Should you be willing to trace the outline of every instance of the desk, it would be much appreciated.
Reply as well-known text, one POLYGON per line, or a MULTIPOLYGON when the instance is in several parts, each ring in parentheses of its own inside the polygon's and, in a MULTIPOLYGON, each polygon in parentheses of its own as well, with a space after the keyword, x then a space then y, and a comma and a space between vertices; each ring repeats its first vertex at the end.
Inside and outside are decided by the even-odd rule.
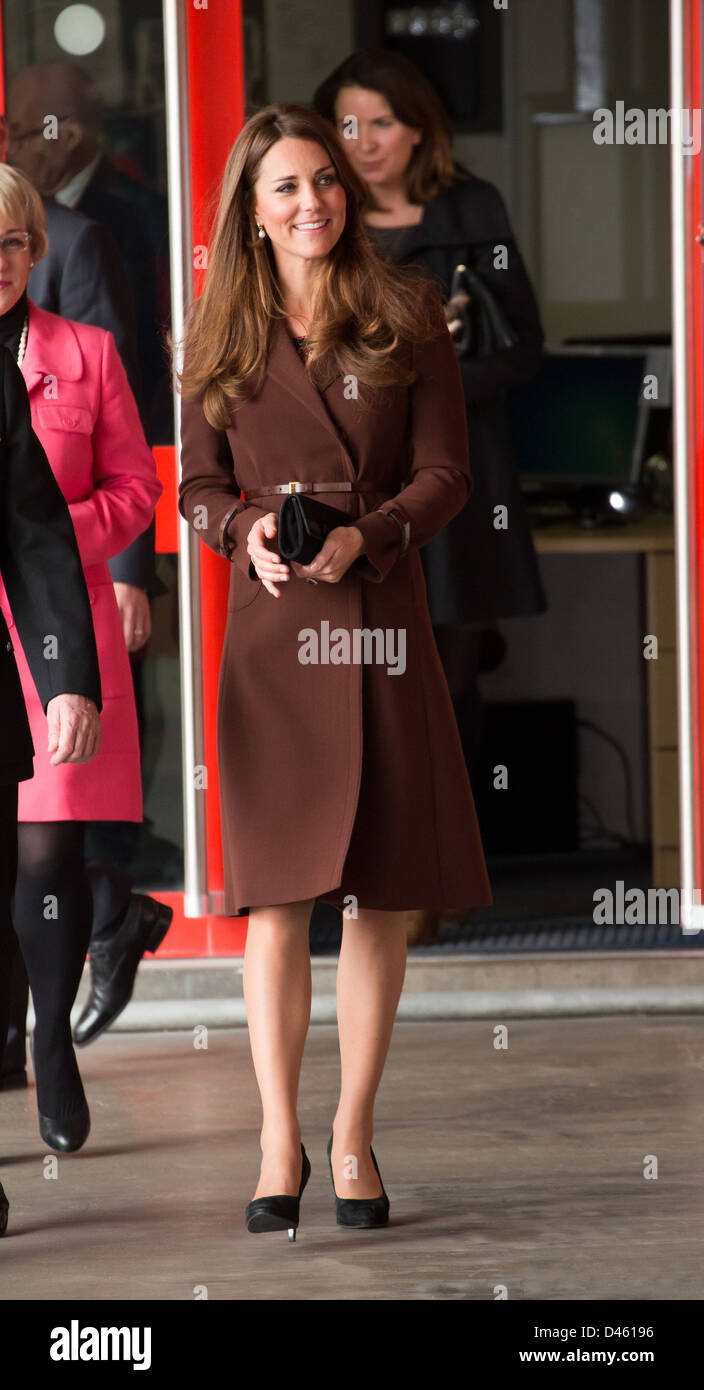
POLYGON ((591 531, 569 522, 533 527, 533 540, 538 554, 639 554, 643 556, 646 625, 642 635, 655 635, 658 640, 658 657, 646 661, 647 679, 650 819, 653 887, 680 887, 676 627, 676 602, 673 516, 654 512, 624 525, 605 527, 591 531))

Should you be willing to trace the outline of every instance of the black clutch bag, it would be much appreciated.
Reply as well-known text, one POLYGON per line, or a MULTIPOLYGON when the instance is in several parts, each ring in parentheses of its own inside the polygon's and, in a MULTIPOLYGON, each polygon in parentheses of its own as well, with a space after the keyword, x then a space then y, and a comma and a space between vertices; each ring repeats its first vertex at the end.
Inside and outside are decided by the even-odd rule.
POLYGON ((339 509, 320 502, 310 495, 302 493, 292 493, 285 497, 280 510, 278 522, 278 550, 282 559, 306 565, 312 561, 320 550, 328 534, 339 526, 349 525, 355 519, 339 509))
POLYGON ((456 312, 455 322, 450 326, 458 357, 483 357, 491 355, 514 345, 517 339, 515 334, 489 289, 477 275, 464 265, 457 265, 454 270, 449 301, 456 312))

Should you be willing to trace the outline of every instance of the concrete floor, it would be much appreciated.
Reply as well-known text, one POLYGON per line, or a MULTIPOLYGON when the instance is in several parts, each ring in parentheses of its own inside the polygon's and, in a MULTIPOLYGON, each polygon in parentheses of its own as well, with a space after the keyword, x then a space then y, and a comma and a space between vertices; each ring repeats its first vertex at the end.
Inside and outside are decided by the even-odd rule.
POLYGON ((209 1030, 207 1050, 196 1050, 189 1032, 107 1035, 79 1054, 94 1125, 84 1150, 56 1158, 57 1180, 44 1175, 53 1158, 38 1136, 34 1090, 0 1094, 0 1173, 10 1201, 9 1231, 0 1244, 1 1299, 191 1300, 198 1285, 216 1300, 493 1300, 503 1284, 511 1300, 697 1300, 704 1297, 701 1137, 704 1102, 704 1036, 700 1017, 611 1017, 509 1020, 507 1050, 494 1048, 495 1020, 397 1023, 378 1101, 374 1146, 391 1204, 391 1223, 380 1231, 337 1228, 325 1151, 339 1082, 336 1030, 328 1025, 311 1028, 304 1059, 299 1111, 313 1172, 301 1204, 302 1223, 294 1246, 282 1232, 251 1236, 244 1227, 244 1207, 254 1191, 258 1170, 259 1102, 245 1029, 209 1030), (649 1154, 657 1159, 658 1178, 643 1177, 649 1154))

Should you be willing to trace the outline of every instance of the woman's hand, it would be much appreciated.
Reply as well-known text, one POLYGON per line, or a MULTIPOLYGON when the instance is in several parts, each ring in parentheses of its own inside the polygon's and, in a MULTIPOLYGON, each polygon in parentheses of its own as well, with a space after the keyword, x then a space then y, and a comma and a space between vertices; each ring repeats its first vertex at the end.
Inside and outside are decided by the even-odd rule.
POLYGON ((100 715, 93 701, 83 695, 64 693, 53 697, 47 704, 48 738, 47 749, 52 767, 67 762, 81 764, 90 761, 99 751, 102 735, 102 725, 100 715))
POLYGON ((278 598, 280 594, 274 581, 288 580, 290 576, 288 566, 281 561, 278 551, 269 547, 265 542, 277 536, 278 524, 277 513, 271 512, 255 522, 247 536, 247 551, 258 576, 269 593, 278 598))
POLYGON ((361 531, 355 526, 337 527, 330 532, 317 556, 309 565, 304 566, 292 561, 292 567, 299 577, 329 583, 337 583, 360 555, 364 553, 365 545, 361 531))
POLYGON ((129 653, 137 652, 145 645, 151 634, 151 615, 149 598, 145 589, 115 580, 113 587, 121 618, 126 646, 129 653))
POLYGON ((456 337, 460 334, 464 326, 463 314, 470 301, 468 294, 464 292, 459 292, 444 304, 445 317, 451 336, 456 337))

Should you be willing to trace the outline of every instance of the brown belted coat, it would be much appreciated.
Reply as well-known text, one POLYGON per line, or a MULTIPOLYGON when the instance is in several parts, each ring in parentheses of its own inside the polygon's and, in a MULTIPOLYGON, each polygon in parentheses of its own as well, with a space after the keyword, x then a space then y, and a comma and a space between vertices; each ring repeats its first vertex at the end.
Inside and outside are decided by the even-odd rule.
POLYGON ((452 705, 429 616, 419 548, 458 512, 471 492, 465 405, 458 363, 436 290, 424 292, 433 338, 419 345, 401 344, 395 351, 418 372, 414 384, 384 388, 371 408, 356 397, 354 380, 342 377, 329 357, 316 365, 313 385, 282 320, 272 325, 267 372, 257 396, 232 411, 231 425, 223 432, 209 426, 198 401, 182 401, 182 472, 178 508, 206 544, 232 561, 218 708, 218 746, 227 914, 239 915, 250 907, 318 898, 354 913, 356 907, 382 910, 464 908, 493 902, 471 791, 452 705), (365 551, 339 583, 311 585, 294 573, 279 585, 281 598, 269 594, 250 567, 246 538, 256 519, 279 509, 284 498, 265 489, 292 480, 311 482, 354 481, 379 491, 317 493, 320 501, 344 510, 364 534, 365 551), (256 502, 239 500, 244 489, 256 502))

